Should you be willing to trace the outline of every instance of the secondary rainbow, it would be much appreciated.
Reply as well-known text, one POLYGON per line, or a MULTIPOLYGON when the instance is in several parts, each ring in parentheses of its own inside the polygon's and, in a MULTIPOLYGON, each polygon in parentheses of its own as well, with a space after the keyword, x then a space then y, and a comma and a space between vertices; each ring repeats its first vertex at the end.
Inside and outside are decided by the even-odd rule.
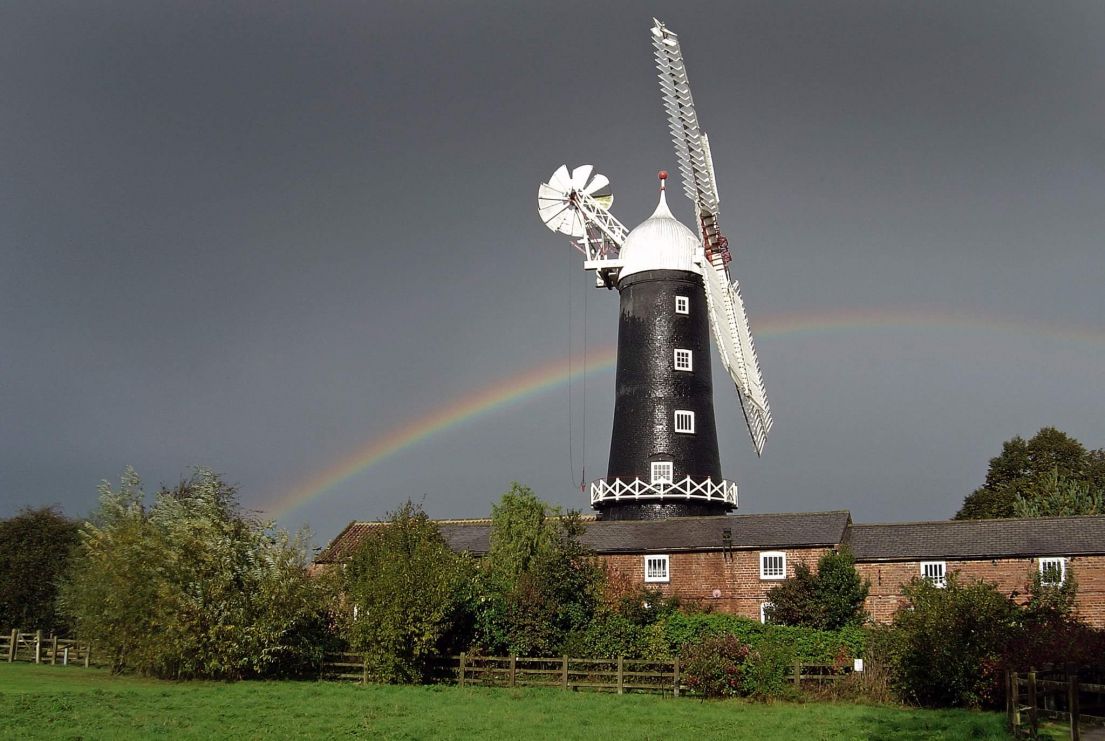
MULTIPOLYGON (((616 346, 590 351, 586 368, 562 358, 495 382, 377 436, 318 472, 276 500, 266 508, 271 516, 280 517, 306 504, 393 454, 468 421, 527 400, 576 379, 610 370, 616 361, 616 346)), ((862 309, 768 316, 755 322, 757 337, 763 340, 833 332, 900 329, 980 332, 1044 337, 1067 342, 1105 345, 1105 333, 1101 330, 995 318, 982 315, 921 309, 915 310, 862 309)))

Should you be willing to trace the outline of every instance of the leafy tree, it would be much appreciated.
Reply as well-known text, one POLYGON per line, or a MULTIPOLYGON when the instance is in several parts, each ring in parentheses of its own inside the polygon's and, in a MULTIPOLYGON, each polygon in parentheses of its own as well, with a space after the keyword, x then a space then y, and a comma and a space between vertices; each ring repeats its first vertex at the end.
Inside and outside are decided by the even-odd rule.
POLYGON ((56 583, 67 568, 70 553, 78 541, 78 523, 65 517, 55 509, 47 507, 39 509, 24 509, 14 517, 0 521, 0 628, 42 629, 47 632, 63 631, 65 626, 56 611, 56 583))
POLYGON ((830 551, 819 559, 816 573, 805 563, 796 564, 794 578, 786 580, 769 591, 767 596, 770 606, 765 609, 766 616, 770 621, 786 625, 795 625, 827 630, 834 630, 850 625, 860 625, 866 617, 862 607, 871 586, 862 579, 854 567, 855 559, 849 548, 843 547, 838 551, 830 551))
POLYGON ((308 538, 304 532, 294 537, 243 515, 237 507, 237 490, 203 467, 174 490, 162 489, 148 510, 138 474, 128 467, 117 491, 105 481, 100 488, 100 505, 91 522, 85 524, 70 573, 62 585, 60 603, 75 624, 78 636, 92 641, 111 657, 113 670, 134 669, 144 673, 173 678, 202 677, 233 678, 271 673, 301 661, 311 661, 309 646, 318 642, 305 635, 318 627, 322 596, 306 574, 308 538))
MULTIPOLYGON (((1028 441, 1018 436, 1004 443, 1001 454, 990 460, 985 483, 965 499, 955 519, 984 519, 1016 516, 1018 499, 1025 500, 1019 507, 1022 512, 1032 512, 1032 503, 1036 498, 1055 499, 1057 491, 1070 484, 1087 485, 1091 501, 1095 492, 1105 491, 1105 450, 1088 451, 1079 441, 1052 427, 1044 427, 1028 441)), ((1060 503, 1055 505, 1043 505, 1045 512, 1050 508, 1064 508, 1060 503)))
POLYGON ((1033 496, 1027 497, 1022 493, 1016 493, 1013 505, 1013 517, 1044 517, 1090 515, 1105 515, 1105 488, 1094 488, 1092 482, 1067 478, 1060 475, 1057 469, 1053 469, 1050 473, 1040 478, 1039 487, 1033 496))
POLYGON ((896 613, 893 624, 898 644, 893 655, 893 672, 897 690, 906 701, 932 707, 953 706, 977 707, 993 699, 996 672, 1004 647, 1017 628, 1019 619, 1017 606, 992 584, 983 582, 961 584, 955 573, 949 575, 943 589, 924 579, 915 578, 902 589, 910 604, 896 613))
POLYGON ((364 653, 372 674, 377 680, 391 682, 418 682, 428 677, 434 658, 465 639, 474 573, 474 567, 469 557, 452 553, 437 527, 420 507, 409 502, 392 514, 377 532, 364 540, 351 557, 345 569, 345 592, 352 608, 357 608, 349 629, 351 647, 364 653))
POLYGON ((561 515, 536 497, 530 489, 515 483, 493 508, 490 549, 483 563, 481 602, 477 617, 477 641, 484 649, 497 652, 504 651, 525 655, 554 655, 562 651, 569 637, 586 631, 600 604, 602 573, 593 556, 579 541, 584 526, 577 512, 561 515))

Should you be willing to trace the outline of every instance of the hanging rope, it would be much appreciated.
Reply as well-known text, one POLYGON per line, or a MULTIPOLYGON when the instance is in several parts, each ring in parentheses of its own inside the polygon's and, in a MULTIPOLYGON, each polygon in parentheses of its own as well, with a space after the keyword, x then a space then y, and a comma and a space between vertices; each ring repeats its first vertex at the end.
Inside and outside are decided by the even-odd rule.
POLYGON ((572 311, 571 280, 574 271, 575 257, 574 253, 569 253, 569 258, 566 279, 567 317, 566 339, 568 362, 568 381, 567 385, 568 435, 569 460, 572 480, 574 485, 574 454, 573 431, 572 384, 573 374, 572 351, 572 311))
POLYGON ((587 394, 587 376, 588 324, 588 297, 592 289, 588 288, 584 294, 583 311, 583 370, 581 375, 582 381, 582 414, 581 470, 580 491, 584 493, 586 485, 586 466, 587 394))

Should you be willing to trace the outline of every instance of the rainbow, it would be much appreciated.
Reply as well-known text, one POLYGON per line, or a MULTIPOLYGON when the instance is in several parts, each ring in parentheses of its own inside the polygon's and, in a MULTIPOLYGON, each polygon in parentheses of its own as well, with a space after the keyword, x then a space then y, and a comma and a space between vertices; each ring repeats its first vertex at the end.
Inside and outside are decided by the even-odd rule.
MULTIPOLYGON (((571 363, 569 358, 561 358, 487 385, 369 440, 314 474, 264 508, 271 517, 281 517, 301 507, 388 457, 433 436, 500 409, 525 401, 576 379, 610 370, 616 361, 616 347, 611 345, 597 350, 590 350, 586 368, 571 363)), ((1062 341, 1105 345, 1105 332, 1098 329, 1067 327, 1051 324, 1001 319, 975 314, 928 310, 898 310, 866 309, 829 311, 816 313, 773 315, 756 320, 753 327, 757 338, 763 340, 838 332, 852 332, 868 330, 910 330, 974 331, 1048 337, 1062 341)))

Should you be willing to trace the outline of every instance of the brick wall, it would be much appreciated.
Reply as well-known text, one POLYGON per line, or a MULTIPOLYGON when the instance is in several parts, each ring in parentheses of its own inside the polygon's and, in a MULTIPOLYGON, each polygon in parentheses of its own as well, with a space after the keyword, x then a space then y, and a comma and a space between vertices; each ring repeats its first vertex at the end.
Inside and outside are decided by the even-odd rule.
MULTIPOLYGON (((666 595, 673 596, 724 612, 759 620, 761 603, 765 601, 766 592, 781 581, 760 579, 759 550, 733 550, 727 554, 719 551, 680 553, 669 553, 669 583, 646 583, 644 579, 644 554, 608 554, 599 556, 608 571, 610 582, 617 591, 638 586, 657 588, 666 595)), ((790 549, 769 549, 785 552, 787 576, 792 578, 796 563, 803 561, 815 568, 818 560, 829 548, 794 548, 790 549)))
MULTIPOLYGON (((716 551, 669 554, 669 583, 644 583, 644 554, 601 555, 600 559, 607 569, 614 589, 618 591, 638 586, 646 586, 717 611, 758 619, 760 606, 766 599, 766 592, 780 582, 760 579, 759 550, 735 550, 727 554, 716 551)), ((920 574, 920 561, 903 562, 857 563, 857 571, 872 584, 865 608, 876 622, 888 622, 904 600, 901 587, 920 574)), ((946 573, 958 572, 965 580, 982 580, 995 583, 1001 592, 1023 594, 1034 570, 1038 569, 1038 560, 1034 558, 946 561, 946 573)), ((1078 580, 1077 613, 1080 618, 1097 627, 1105 627, 1105 556, 1080 556, 1067 559, 1068 568, 1078 580)), ((795 564, 804 561, 815 568, 818 560, 829 548, 792 548, 783 550, 787 555, 787 577, 793 576, 795 564)))
MULTIPOLYGON (((864 607, 877 622, 888 622, 903 601, 901 586, 916 576, 920 576, 920 561, 903 562, 857 563, 857 571, 871 582, 871 591, 864 607)), ((958 572, 961 579, 973 581, 982 580, 996 584, 999 591, 1006 594, 1016 592, 1023 596, 1034 571, 1038 570, 1038 558, 1018 558, 1014 559, 992 559, 965 561, 946 561, 947 574, 958 572)), ((1105 556, 1082 556, 1068 558, 1067 566, 1078 582, 1076 611, 1080 618, 1097 627, 1105 627, 1105 556)))

